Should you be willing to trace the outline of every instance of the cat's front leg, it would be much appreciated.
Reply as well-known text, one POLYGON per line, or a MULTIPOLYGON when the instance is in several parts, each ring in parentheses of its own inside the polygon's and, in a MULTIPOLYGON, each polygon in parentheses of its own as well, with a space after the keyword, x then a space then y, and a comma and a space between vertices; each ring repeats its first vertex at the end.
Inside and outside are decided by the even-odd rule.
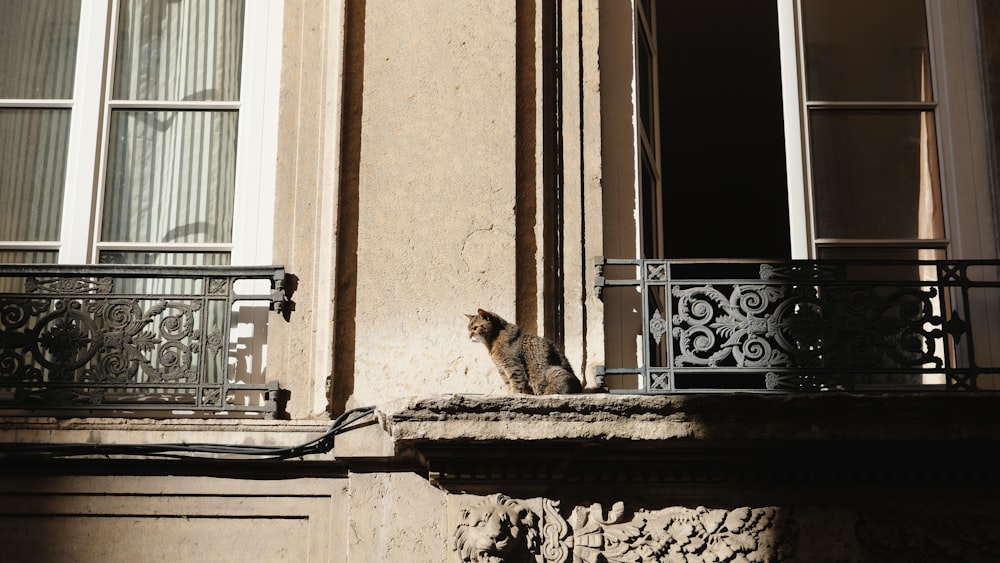
POLYGON ((522 365, 509 365, 501 368, 501 372, 506 371, 506 376, 509 390, 513 393, 529 394, 533 394, 533 390, 529 384, 528 374, 522 365))
POLYGON ((502 381, 505 387, 509 390, 511 389, 511 383, 508 371, 506 367, 498 362, 494 362, 497 368, 502 381))

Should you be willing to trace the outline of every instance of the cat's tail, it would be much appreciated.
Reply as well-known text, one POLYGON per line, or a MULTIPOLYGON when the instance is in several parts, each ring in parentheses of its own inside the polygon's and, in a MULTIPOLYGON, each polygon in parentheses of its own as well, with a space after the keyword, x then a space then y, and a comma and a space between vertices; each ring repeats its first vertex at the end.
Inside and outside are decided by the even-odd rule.
POLYGON ((583 377, 581 383, 582 389, 582 393, 586 394, 609 393, 609 389, 604 384, 603 369, 599 368, 600 372, 594 376, 595 382, 596 385, 592 386, 588 385, 586 371, 583 371, 583 377))

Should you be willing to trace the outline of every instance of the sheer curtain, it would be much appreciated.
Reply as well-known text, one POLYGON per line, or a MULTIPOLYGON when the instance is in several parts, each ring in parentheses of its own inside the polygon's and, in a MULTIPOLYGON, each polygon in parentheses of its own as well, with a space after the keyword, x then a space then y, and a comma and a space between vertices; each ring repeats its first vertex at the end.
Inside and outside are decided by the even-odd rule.
MULTIPOLYGON (((237 130, 244 5, 242 1, 140 0, 121 3, 113 79, 107 165, 100 238, 101 242, 215 244, 232 242, 237 130)), ((177 252, 151 247, 148 251, 102 252, 102 262, 146 262, 164 264, 228 264, 227 251, 200 252, 190 248, 177 252)))
POLYGON ((0 59, 0 195, 0 262, 56 262, 66 173, 69 128, 80 16, 80 0, 0 0, 0 42, 5 52, 0 59), (10 243, 29 242, 48 243, 49 250, 18 249, 10 243))
MULTIPOLYGON (((231 263, 227 244, 232 242, 244 19, 243 0, 134 0, 121 2, 116 37, 105 178, 99 243, 101 262, 146 263, 165 265, 222 265, 231 263)), ((244 305, 230 312, 218 307, 193 312, 195 321, 211 338, 227 320, 233 325, 228 353, 204 359, 203 381, 262 381, 266 323, 247 322, 257 308, 244 305), (244 332, 250 332, 248 345, 244 332)), ((173 292, 186 293, 185 281, 158 280, 138 289, 150 296, 173 292)))

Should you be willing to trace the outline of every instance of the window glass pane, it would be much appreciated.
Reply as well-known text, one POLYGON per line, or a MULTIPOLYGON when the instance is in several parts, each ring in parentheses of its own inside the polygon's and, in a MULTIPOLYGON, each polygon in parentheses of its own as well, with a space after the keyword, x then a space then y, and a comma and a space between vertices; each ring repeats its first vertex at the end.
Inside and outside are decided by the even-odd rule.
MULTIPOLYGON (((168 266, 225 266, 230 264, 230 254, 222 252, 210 253, 188 252, 135 252, 101 251, 99 257, 100 264, 131 264, 168 266)), ((132 279, 118 279, 115 283, 115 291, 130 294, 159 295, 167 294, 194 295, 204 292, 201 280, 195 279, 163 277, 165 278, 143 277, 132 279)))
POLYGON ((663 251, 662 246, 662 197, 647 152, 641 149, 640 155, 641 165, 640 191, 642 198, 642 211, 644 223, 642 249, 643 256, 649 258, 662 258, 663 251))
POLYGON ((802 0, 806 57, 807 93, 809 101, 927 101, 931 99, 928 46, 924 0, 802 0))
POLYGON ((917 260, 946 260, 945 249, 923 248, 888 248, 852 247, 846 246, 844 247, 820 247, 818 253, 820 259, 847 260, 859 260, 887 262, 902 260, 906 261, 917 260))
POLYGON ((104 201, 101 240, 110 241, 171 243, 222 243, 231 241, 234 196, 237 112, 179 111, 116 111, 111 114, 110 141, 104 201))
POLYGON ((637 95, 639 107, 638 113, 639 123, 648 140, 653 138, 653 77, 651 48, 644 32, 640 29, 638 33, 640 43, 637 52, 638 59, 636 68, 638 91, 637 95))
POLYGON ((230 254, 223 252, 136 252, 102 251, 100 255, 100 264, 143 264, 173 266, 221 266, 230 264, 230 254))
POLYGON ((0 250, 0 263, 9 264, 55 264, 58 260, 58 252, 54 251, 6 251, 0 250))
POLYGON ((72 99, 80 10, 80 0, 0 0, 0 43, 3 47, 3 53, 0 57, 0 98, 17 99, 72 99))
POLYGON ((71 110, 26 110, 0 109, 0 213, 4 213, 0 225, 0 240, 21 241, 54 241, 59 239, 64 188, 66 176, 66 157, 71 110))
POLYGON ((943 260, 947 259, 945 250, 940 248, 904 248, 842 247, 821 247, 818 251, 818 257, 823 260, 841 260, 870 262, 866 264, 858 263, 846 265, 844 275, 846 279, 858 281, 863 280, 935 280, 937 275, 936 266, 902 264, 897 261, 932 260, 943 260))
POLYGON ((223 0, 208 2, 197 0, 134 0, 123 2, 119 22, 114 81, 114 99, 126 100, 217 101, 239 99, 244 7, 242 0, 223 0))
POLYGON ((940 189, 932 113, 912 111, 883 113, 873 112, 815 111, 811 113, 811 137, 817 237, 823 238, 908 238, 935 239, 944 237, 940 189))

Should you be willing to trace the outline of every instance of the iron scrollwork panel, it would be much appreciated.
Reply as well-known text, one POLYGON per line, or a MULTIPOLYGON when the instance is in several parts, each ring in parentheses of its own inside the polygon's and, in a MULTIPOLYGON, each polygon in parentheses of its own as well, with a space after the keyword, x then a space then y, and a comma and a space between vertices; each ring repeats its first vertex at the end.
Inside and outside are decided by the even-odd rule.
MULTIPOLYGON (((937 290, 932 287, 881 287, 873 285, 839 285, 833 286, 799 285, 722 284, 718 285, 674 286, 672 290, 674 313, 671 319, 675 368, 698 366, 714 368, 757 368, 771 370, 793 370, 796 374, 836 372, 840 388, 856 382, 873 383, 876 377, 890 377, 894 373, 939 370, 944 367, 943 339, 946 334, 937 290)), ((768 383, 779 388, 786 380, 772 371, 768 383)), ((901 375, 894 382, 912 382, 912 378, 901 375)))
POLYGON ((5 300, 3 304, 2 332, 4 345, 0 357, 0 382, 16 385, 17 394, 44 402, 60 403, 69 400, 102 403, 106 393, 155 384, 171 387, 199 383, 200 361, 198 357, 203 348, 221 350, 221 333, 205 339, 200 326, 201 302, 152 301, 141 299, 99 298, 61 299, 5 300), (72 387, 46 384, 73 383, 72 387))
POLYGON ((613 318, 620 330, 609 341, 608 365, 600 367, 601 376, 613 379, 612 392, 666 393, 693 390, 819 390, 844 389, 892 392, 995 389, 1000 373, 993 333, 1000 314, 1000 260, 842 260, 770 262, 701 260, 615 259, 599 257, 596 261, 595 288, 607 305, 621 308, 613 318))
MULTIPOLYGON (((257 393, 267 401, 275 386, 271 384, 236 382, 229 376, 230 328, 237 300, 259 301, 260 295, 237 296, 233 289, 235 277, 225 275, 173 277, 167 272, 159 274, 163 277, 126 275, 120 278, 67 276, 46 277, 22 276, 23 289, 13 290, 10 282, 18 277, 7 272, 6 293, 0 294, 0 406, 42 407, 135 408, 181 405, 186 408, 254 410, 248 402, 245 409, 228 403, 236 394, 257 393)), ((255 272, 254 279, 275 278, 274 272, 255 272)))

